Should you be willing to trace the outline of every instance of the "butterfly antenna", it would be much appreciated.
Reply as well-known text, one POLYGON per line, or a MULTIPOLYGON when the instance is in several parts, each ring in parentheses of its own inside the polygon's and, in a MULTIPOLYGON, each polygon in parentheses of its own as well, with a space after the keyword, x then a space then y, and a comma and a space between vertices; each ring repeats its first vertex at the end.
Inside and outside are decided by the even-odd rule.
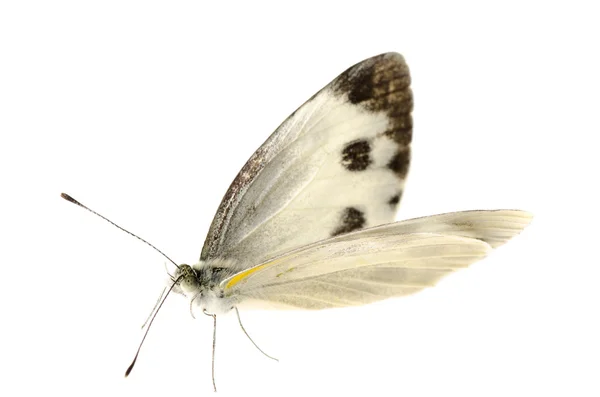
POLYGON ((204 309, 203 313, 208 316, 213 317, 213 323, 214 321, 213 330, 212 355, 212 380, 214 391, 215 392, 217 392, 216 384, 215 379, 215 359, 216 337, 216 333, 217 319, 215 314, 210 314, 205 311, 204 309))
POLYGON ((65 193, 61 193, 61 197, 66 200, 81 207, 103 219, 119 229, 140 240, 148 245, 154 249, 162 255, 167 259, 174 265, 179 269, 180 267, 171 259, 164 253, 152 244, 140 237, 132 233, 125 229, 98 213, 89 208, 73 198, 69 195, 65 193))
MULTIPOLYGON (((156 309, 160 302, 162 298, 165 293, 167 287, 164 287, 153 308, 151 312, 141 327, 143 329, 149 321, 156 309)), ((171 279, 172 282, 176 281, 173 279, 171 279)))
POLYGON ((125 377, 128 377, 132 370, 136 362, 142 346, 147 336, 153 322, 156 316, 169 294, 173 289, 176 284, 181 280, 182 276, 181 276, 175 280, 170 287, 161 301, 156 310, 151 317, 143 337, 138 348, 134 358, 130 366, 126 369, 125 377))
POLYGON ((264 355, 269 358, 278 362, 279 361, 278 359, 271 356, 264 352, 253 340, 247 332, 242 324, 238 309, 237 307, 234 307, 238 320, 239 324, 241 328, 244 333, 256 348, 264 355))

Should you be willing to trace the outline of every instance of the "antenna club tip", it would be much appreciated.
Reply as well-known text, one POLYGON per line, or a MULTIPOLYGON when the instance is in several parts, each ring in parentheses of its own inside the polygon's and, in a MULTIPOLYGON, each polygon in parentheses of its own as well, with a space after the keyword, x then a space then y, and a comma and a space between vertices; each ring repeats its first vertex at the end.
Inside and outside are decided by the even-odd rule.
POLYGON ((76 200, 72 197, 70 196, 66 193, 61 193, 60 196, 61 197, 70 202, 74 204, 76 204, 82 207, 84 206, 80 203, 80 202, 76 200))
POLYGON ((128 368, 125 373, 125 378, 127 378, 130 374, 132 370, 135 363, 135 360, 128 368))
POLYGON ((61 197, 66 200, 73 203, 78 204, 79 204, 78 201, 73 198, 69 195, 65 193, 61 193, 61 197))

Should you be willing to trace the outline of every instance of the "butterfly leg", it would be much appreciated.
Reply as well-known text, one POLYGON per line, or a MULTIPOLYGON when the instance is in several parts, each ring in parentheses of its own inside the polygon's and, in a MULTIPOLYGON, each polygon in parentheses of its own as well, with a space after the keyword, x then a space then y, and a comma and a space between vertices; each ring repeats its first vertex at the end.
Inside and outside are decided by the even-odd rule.
POLYGON ((240 326, 242 330, 255 347, 264 355, 269 358, 276 361, 280 361, 278 359, 271 356, 264 352, 253 340, 249 335, 245 329, 241 321, 238 308, 234 307, 238 320, 240 326))
POLYGON ((215 358, 216 336, 216 330, 217 322, 216 315, 214 314, 210 314, 204 310, 203 312, 204 314, 213 318, 213 332, 212 353, 212 379, 214 391, 215 392, 217 391, 215 379, 215 358))

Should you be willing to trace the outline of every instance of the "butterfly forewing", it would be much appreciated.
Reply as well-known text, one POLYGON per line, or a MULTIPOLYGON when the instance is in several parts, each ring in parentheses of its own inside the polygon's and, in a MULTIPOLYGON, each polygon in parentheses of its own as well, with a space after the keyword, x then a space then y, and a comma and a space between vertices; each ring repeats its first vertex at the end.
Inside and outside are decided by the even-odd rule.
POLYGON ((410 144, 412 136, 412 96, 408 69, 401 54, 387 53, 368 59, 346 70, 290 116, 251 157, 235 179, 225 195, 210 228, 201 256, 202 260, 218 258, 231 259, 249 268, 279 254, 320 240, 393 221, 402 194, 410 160, 410 144))

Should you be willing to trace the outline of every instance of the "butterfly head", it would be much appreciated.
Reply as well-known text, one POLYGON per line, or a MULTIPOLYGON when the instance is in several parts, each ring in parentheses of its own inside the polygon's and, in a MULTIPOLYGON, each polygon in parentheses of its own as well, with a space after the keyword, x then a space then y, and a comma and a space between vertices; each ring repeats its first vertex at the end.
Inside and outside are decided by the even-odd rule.
POLYGON ((193 296, 201 292, 201 282, 198 271, 191 266, 186 264, 181 264, 173 276, 173 277, 177 282, 179 292, 186 296, 193 296))

